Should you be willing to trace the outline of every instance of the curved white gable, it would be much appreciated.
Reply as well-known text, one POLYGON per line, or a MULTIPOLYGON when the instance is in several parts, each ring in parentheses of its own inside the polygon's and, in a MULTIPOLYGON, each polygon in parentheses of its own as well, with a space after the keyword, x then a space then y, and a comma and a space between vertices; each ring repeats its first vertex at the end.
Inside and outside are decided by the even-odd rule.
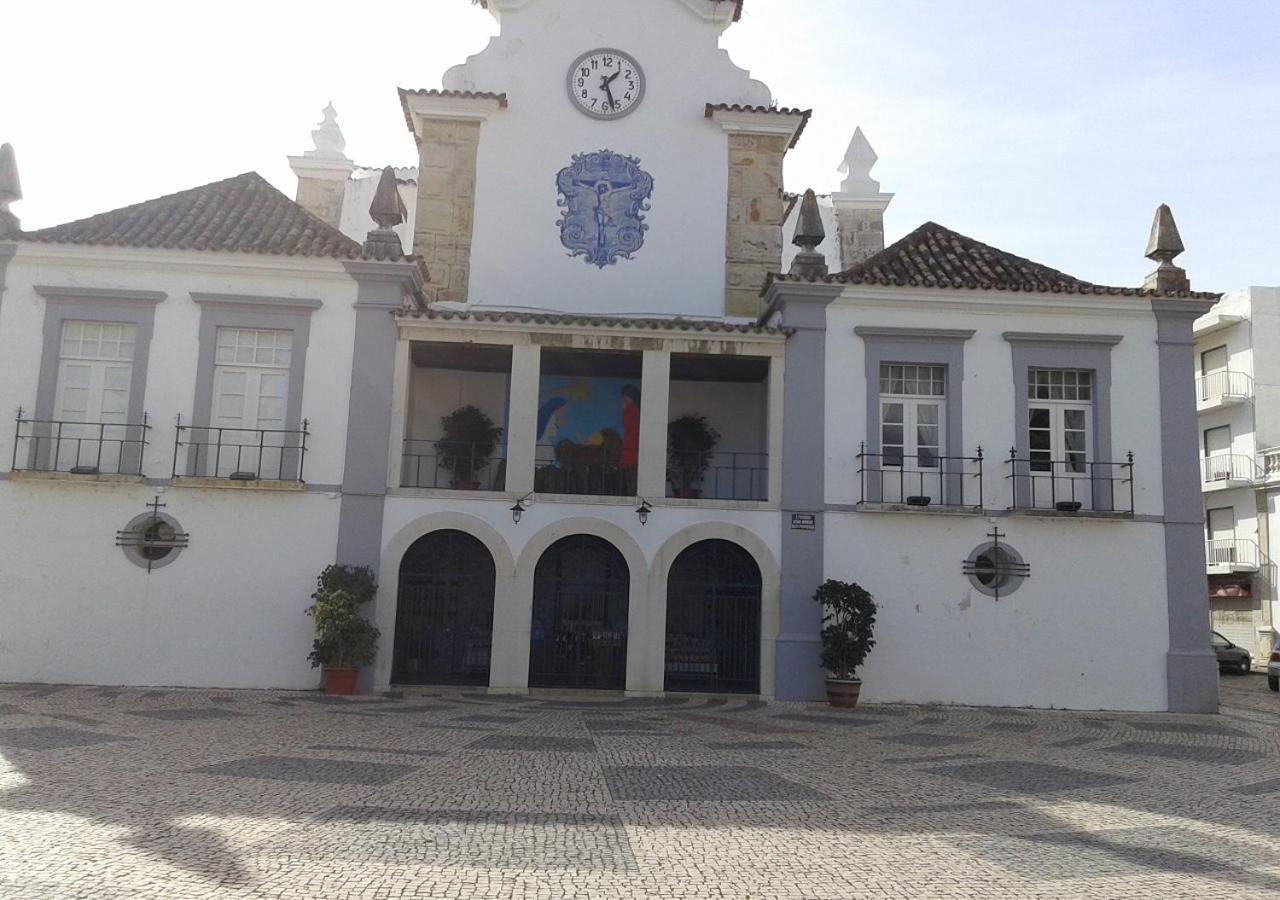
POLYGON ((470 293, 471 303, 578 311, 719 316, 723 312, 729 136, 705 115, 706 103, 771 104, 771 91, 733 62, 717 43, 734 4, 686 0, 647 3, 641 13, 630 0, 490 0, 490 12, 499 12, 502 30, 483 51, 445 74, 445 89, 507 93, 508 107, 491 115, 482 127, 478 160, 470 293), (577 154, 605 149, 636 157, 655 182, 644 247, 634 257, 601 270, 569 256, 559 240, 556 176, 577 154), (633 54, 647 74, 648 90, 642 107, 621 121, 599 122, 577 112, 566 94, 567 68, 586 50, 610 46, 633 54))

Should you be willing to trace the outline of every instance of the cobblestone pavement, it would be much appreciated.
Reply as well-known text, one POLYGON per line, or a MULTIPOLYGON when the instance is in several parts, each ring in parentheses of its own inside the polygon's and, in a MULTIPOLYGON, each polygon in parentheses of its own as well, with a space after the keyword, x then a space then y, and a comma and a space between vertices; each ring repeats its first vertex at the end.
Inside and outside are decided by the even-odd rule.
POLYGON ((1223 679, 1224 713, 1213 717, 1073 713, 926 707, 867 707, 846 715, 818 706, 776 706, 722 699, 494 698, 477 692, 429 690, 351 701, 292 693, 0 686, 0 894, 5 900, 243 898, 591 898, 761 898, 1238 898, 1280 897, 1280 699, 1258 676, 1223 679))

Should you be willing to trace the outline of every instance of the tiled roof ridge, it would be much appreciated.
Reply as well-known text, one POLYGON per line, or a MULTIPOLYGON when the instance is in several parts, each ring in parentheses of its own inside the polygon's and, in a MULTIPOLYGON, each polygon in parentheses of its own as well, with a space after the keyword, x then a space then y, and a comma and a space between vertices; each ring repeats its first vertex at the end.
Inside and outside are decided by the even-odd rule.
MULTIPOLYGON (((1102 285, 1082 280, 1063 272, 981 242, 929 220, 888 247, 845 271, 820 279, 827 283, 1006 291, 1033 293, 1055 293, 1205 299, 1218 299, 1222 294, 1207 292, 1162 292, 1145 289, 1102 285)), ((763 291, 776 282, 816 280, 780 273, 768 275, 763 291)))
POLYGON ((716 112, 733 112, 755 114, 767 114, 784 116, 799 117, 801 121, 789 144, 789 149, 795 147, 804 133, 813 114, 813 109, 804 109, 788 107, 771 106, 721 102, 717 103, 707 102, 705 108, 705 117, 711 120, 716 112))
POLYGON ((421 318, 440 321, 478 322, 549 325, 572 325, 592 327, 613 327, 655 330, 732 333, 745 334, 786 334, 786 329, 749 323, 737 323, 714 319, 696 319, 681 317, 666 318, 638 316, 608 316, 604 315, 504 309, 485 310, 477 309, 443 309, 429 306, 426 310, 402 310, 398 315, 402 317, 421 318))
POLYGON ((504 92, 474 91, 465 91, 441 89, 419 89, 397 88, 406 124, 411 134, 415 131, 412 117, 407 101, 410 96, 421 96, 454 99, 470 99, 493 100, 497 102, 500 108, 505 109, 508 105, 508 95, 504 92))
POLYGON ((257 172, 252 171, 21 235, 19 239, 44 243, 160 249, 192 250, 349 259, 369 258, 362 245, 288 197, 257 172))

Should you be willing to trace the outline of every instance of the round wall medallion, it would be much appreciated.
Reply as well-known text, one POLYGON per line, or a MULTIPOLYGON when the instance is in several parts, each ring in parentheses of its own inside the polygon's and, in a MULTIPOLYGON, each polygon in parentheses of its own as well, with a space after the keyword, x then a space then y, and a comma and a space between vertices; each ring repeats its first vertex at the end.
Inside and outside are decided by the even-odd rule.
POLYGON ((176 560, 186 545, 186 536, 177 520, 166 514, 155 511, 135 517, 120 534, 126 538, 118 542, 128 560, 134 564, 149 571, 164 567, 176 560))
POLYGON ((568 95, 575 106, 586 115, 603 120, 621 119, 639 107, 645 95, 646 81, 642 68, 629 54, 613 49, 603 48, 584 53, 570 68, 567 78, 568 95))
POLYGON ((979 546, 970 554, 965 563, 965 571, 972 586, 981 593, 998 599, 1012 594, 1027 580, 1029 568, 1019 553, 1006 543, 991 542, 979 546))

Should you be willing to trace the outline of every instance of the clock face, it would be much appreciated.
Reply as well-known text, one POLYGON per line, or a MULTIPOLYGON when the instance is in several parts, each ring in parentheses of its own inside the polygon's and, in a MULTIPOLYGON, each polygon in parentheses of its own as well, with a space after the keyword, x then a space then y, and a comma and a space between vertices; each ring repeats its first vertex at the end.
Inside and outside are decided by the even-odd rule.
POLYGON ((575 62, 569 72, 567 83, 570 98, 583 113, 599 119, 617 119, 627 115, 638 107, 644 97, 645 79, 641 68, 631 56, 616 50, 600 49, 586 53, 575 62))

